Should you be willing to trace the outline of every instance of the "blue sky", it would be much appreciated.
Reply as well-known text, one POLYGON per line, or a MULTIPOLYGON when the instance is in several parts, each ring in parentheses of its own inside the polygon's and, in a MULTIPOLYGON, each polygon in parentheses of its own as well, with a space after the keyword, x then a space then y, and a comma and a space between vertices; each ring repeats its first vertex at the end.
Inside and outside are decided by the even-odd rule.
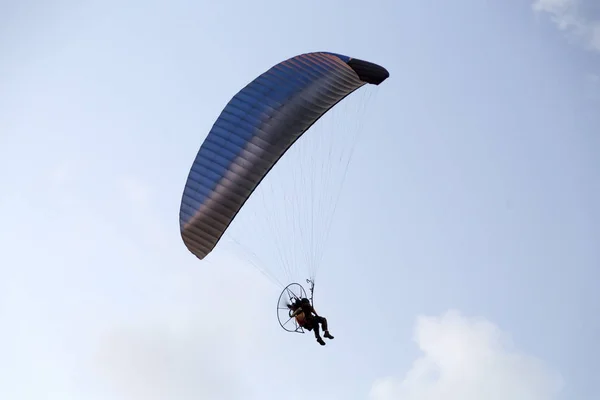
POLYGON ((0 318, 0 399, 265 399, 336 398, 380 400, 513 398, 588 400, 600 398, 595 371, 600 370, 598 280, 600 220, 600 10, 589 0, 539 0, 534 2, 430 1, 333 1, 275 2, 206 2, 26 1, 0 4, 0 179, 3 189, 0 195, 0 318), (186 175, 199 146, 221 109, 237 90, 272 65, 296 54, 322 49, 384 64, 392 74, 368 103, 362 139, 356 149, 319 279, 318 310, 329 318, 335 340, 322 349, 311 337, 282 332, 273 316, 278 289, 249 265, 227 252, 204 264, 188 253, 179 236, 178 210, 186 175), (294 379, 296 369, 309 375, 299 386, 294 379))

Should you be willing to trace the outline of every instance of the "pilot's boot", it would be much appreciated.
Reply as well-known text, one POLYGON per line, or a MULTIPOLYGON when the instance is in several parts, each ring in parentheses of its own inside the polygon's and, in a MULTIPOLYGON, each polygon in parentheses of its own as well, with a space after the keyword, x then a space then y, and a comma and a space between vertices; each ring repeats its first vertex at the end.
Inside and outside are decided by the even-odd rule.
POLYGON ((324 337, 330 339, 334 339, 334 335, 333 337, 329 332, 330 331, 325 331, 324 333, 324 337))
POLYGON ((320 336, 318 339, 317 337, 317 341, 320 345, 324 346, 326 344, 322 338, 320 336))

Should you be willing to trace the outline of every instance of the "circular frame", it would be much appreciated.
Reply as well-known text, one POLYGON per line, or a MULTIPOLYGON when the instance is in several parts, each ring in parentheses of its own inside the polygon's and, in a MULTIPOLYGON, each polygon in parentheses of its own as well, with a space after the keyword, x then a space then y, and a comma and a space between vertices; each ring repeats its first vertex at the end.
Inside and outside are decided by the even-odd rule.
POLYGON ((280 326, 287 332, 304 333, 304 329, 297 323, 295 318, 290 316, 291 310, 286 306, 294 299, 298 300, 303 298, 307 298, 306 292, 303 286, 297 283, 291 283, 283 289, 279 297, 277 315, 280 326))

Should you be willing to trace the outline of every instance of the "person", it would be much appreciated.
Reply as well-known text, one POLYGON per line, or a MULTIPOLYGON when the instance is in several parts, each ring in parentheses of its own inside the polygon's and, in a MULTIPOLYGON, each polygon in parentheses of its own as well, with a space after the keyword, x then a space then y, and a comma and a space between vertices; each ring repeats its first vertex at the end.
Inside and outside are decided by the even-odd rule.
POLYGON ((330 333, 328 329, 327 319, 319 315, 311 304, 309 299, 305 298, 301 299, 295 299, 288 307, 292 311, 290 316, 295 318, 297 323, 303 328, 309 330, 309 331, 314 330, 315 337, 318 343, 322 345, 326 344, 320 335, 319 324, 324 332, 323 337, 330 339, 335 339, 330 333))

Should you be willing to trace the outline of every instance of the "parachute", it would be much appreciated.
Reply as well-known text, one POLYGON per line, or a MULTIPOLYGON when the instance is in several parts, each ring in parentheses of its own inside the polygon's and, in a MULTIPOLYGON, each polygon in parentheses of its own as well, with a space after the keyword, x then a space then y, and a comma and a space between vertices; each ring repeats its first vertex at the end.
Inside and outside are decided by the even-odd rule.
MULTIPOLYGON (((223 109, 201 146, 192 165, 184 188, 179 215, 181 236, 185 245, 200 261, 213 251, 263 180, 268 177, 274 167, 306 132, 326 113, 353 92, 367 84, 378 85, 389 77, 388 71, 381 66, 370 62, 330 52, 315 52, 298 55, 277 64, 259 76, 239 91, 223 109)), ((283 237, 289 246, 302 247, 297 238, 283 237)), ((307 257, 307 261, 293 261, 308 264, 318 262, 307 257)), ((293 170, 301 174, 303 167, 297 165, 293 170)), ((329 207, 325 213, 327 217, 333 212, 329 207)))

